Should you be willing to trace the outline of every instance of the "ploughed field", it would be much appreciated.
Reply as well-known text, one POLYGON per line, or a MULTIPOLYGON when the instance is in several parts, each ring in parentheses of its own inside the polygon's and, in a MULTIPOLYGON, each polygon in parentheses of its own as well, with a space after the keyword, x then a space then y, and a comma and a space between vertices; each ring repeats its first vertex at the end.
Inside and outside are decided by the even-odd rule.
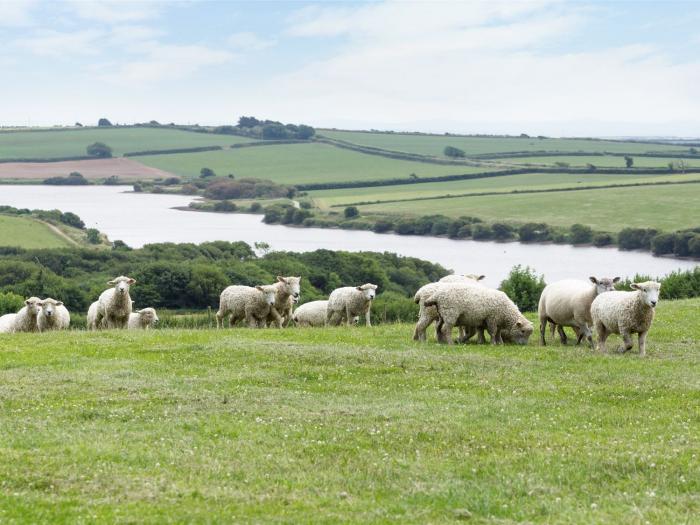
POLYGON ((86 179, 93 180, 104 179, 115 176, 124 182, 142 180, 162 179, 172 176, 168 172, 147 166, 129 158, 108 158, 104 159, 49 162, 0 163, 0 180, 13 181, 30 181, 39 182, 45 179, 58 176, 64 177, 73 172, 80 172, 86 179))
POLYGON ((539 346, 514 347, 421 345, 410 340, 412 326, 404 324, 346 328, 265 330, 157 330, 146 332, 81 332, 4 335, 0 340, 0 517, 6 522, 161 522, 176 521, 381 522, 432 523, 453 521, 567 523, 687 523, 700 513, 699 405, 700 401, 700 299, 661 303, 648 340, 647 358, 641 359, 635 353, 601 355, 585 347, 539 346))

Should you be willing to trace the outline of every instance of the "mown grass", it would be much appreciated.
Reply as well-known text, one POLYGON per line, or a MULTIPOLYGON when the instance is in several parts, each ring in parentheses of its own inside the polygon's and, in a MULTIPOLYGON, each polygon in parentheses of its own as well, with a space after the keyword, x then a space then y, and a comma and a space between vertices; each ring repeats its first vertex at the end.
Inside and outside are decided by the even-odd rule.
POLYGON ((462 197, 388 203, 360 206, 361 212, 419 216, 439 213, 454 217, 465 215, 475 216, 488 221, 542 222, 558 226, 569 226, 576 223, 586 224, 599 231, 618 231, 625 227, 656 228, 667 231, 691 227, 700 224, 700 215, 697 204, 700 198, 700 184, 678 184, 680 185, 616 188, 533 194, 462 197))
POLYGON ((14 131, 0 134, 0 158, 20 158, 24 159, 73 157, 86 155, 86 147, 95 142, 102 142, 112 147, 115 157, 127 152, 205 146, 226 146, 239 142, 250 142, 248 138, 226 135, 205 134, 171 129, 141 128, 105 128, 101 129, 90 128, 62 131, 14 131))
POLYGON ((141 522, 434 523, 467 520, 474 523, 692 523, 700 512, 700 462, 698 458, 700 370, 698 300, 660 303, 644 360, 635 355, 600 355, 585 348, 550 346, 507 347, 418 345, 410 341, 411 325, 275 331, 226 330, 29 334, 2 336, 0 344, 0 521, 7 523, 141 522))
POLYGON ((567 151, 576 152, 581 151, 625 153, 637 153, 653 151, 688 151, 688 147, 653 144, 646 144, 597 140, 573 139, 501 138, 487 138, 429 135, 407 135, 395 133, 374 133, 319 130, 319 135, 338 140, 342 140, 356 144, 398 151, 427 155, 442 156, 445 146, 452 146, 464 150, 467 156, 482 154, 527 151, 567 151))
POLYGON ((37 220, 31 218, 0 215, 0 246, 9 246, 20 247, 29 249, 42 248, 58 248, 71 246, 70 242, 53 231, 45 224, 37 220))
MULTIPOLYGON (((557 162, 563 162, 567 163, 572 167, 583 167, 589 164, 599 167, 610 167, 625 168, 625 158, 620 156, 544 156, 538 157, 520 157, 516 158, 502 159, 507 162, 515 164, 537 164, 555 166, 557 162)), ((663 168, 667 167, 669 163, 675 163, 683 162, 686 166, 695 168, 700 167, 700 156, 696 159, 683 159, 668 157, 641 157, 632 155, 634 167, 657 168, 663 168)))
POLYGON ((138 157, 138 162, 187 177, 198 176, 202 167, 208 167, 223 176, 233 173, 237 178, 252 177, 272 180, 279 183, 291 184, 402 178, 408 179, 412 173, 418 176, 432 176, 489 171, 484 167, 440 165, 392 159, 373 155, 369 155, 318 143, 304 144, 289 144, 196 153, 160 155, 138 157))

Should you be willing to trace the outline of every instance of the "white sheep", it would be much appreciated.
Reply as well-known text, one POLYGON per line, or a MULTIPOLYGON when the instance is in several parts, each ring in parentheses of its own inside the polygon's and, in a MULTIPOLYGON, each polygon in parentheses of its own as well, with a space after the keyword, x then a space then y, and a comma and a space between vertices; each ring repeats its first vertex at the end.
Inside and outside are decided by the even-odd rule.
POLYGON ((452 336, 451 331, 454 326, 463 326, 469 331, 475 331, 484 326, 489 333, 492 344, 501 344, 504 340, 502 334, 506 331, 510 331, 510 336, 516 344, 526 344, 533 330, 533 324, 523 317, 515 304, 503 292, 484 287, 455 283, 450 287, 440 286, 434 294, 425 301, 425 306, 436 306, 440 317, 439 325, 442 332, 444 342, 452 345, 452 336))
MULTIPOLYGON (((326 300, 319 300, 305 303, 297 308, 294 312, 292 317, 296 326, 301 327, 325 327, 328 301, 326 300)), ((359 316, 355 316, 353 319, 353 324, 357 325, 359 322, 359 316)))
POLYGON ((41 308, 37 317, 37 325, 39 332, 55 330, 64 330, 69 328, 70 322, 70 314, 68 310, 61 301, 58 301, 51 298, 46 298, 39 303, 41 308))
POLYGON ((86 321, 87 329, 92 330, 96 330, 98 327, 97 321, 98 317, 99 301, 94 301, 90 306, 87 313, 86 321))
POLYGON ((463 282, 466 280, 478 282, 484 279, 486 275, 468 274, 451 274, 441 278, 438 282, 463 282))
POLYGON ((9 327, 4 329, 8 332, 34 332, 38 331, 37 320, 38 315, 41 309, 41 300, 37 297, 31 297, 25 301, 25 305, 15 314, 7 314, 4 318, 2 325, 9 324, 9 327))
MULTIPOLYGON (((106 283, 114 287, 104 291, 99 297, 96 312, 93 312, 94 318, 94 328, 105 328, 109 329, 118 328, 122 329, 127 328, 130 314, 132 313, 132 302, 129 292, 130 286, 135 284, 135 280, 129 277, 124 276, 120 276, 106 283)), ((90 318, 90 311, 88 311, 88 325, 90 318)))
POLYGON ((16 313, 6 314, 0 317, 0 333, 11 333, 15 317, 16 317, 16 313))
POLYGON ((620 334, 624 343, 618 350, 625 353, 633 348, 632 334, 637 333, 640 356, 645 356, 646 338, 655 314, 655 308, 658 302, 661 284, 654 281, 643 282, 630 284, 633 291, 614 291, 605 293, 596 297, 591 306, 592 321, 597 333, 599 351, 606 352, 606 339, 611 333, 620 334))
POLYGON ((370 316, 372 300, 374 300, 378 286, 370 283, 368 283, 355 287, 344 287, 336 289, 329 295, 326 317, 326 325, 339 325, 345 319, 348 326, 352 324, 352 319, 356 316, 364 314, 367 326, 371 326, 370 316))
POLYGON ((301 277, 287 277, 277 276, 277 281, 273 286, 277 289, 276 294, 274 307, 270 310, 267 320, 268 325, 274 322, 280 328, 288 325, 292 318, 292 314, 293 304, 299 301, 300 295, 300 283, 301 277))
POLYGON ((148 307, 131 313, 129 317, 128 326, 127 326, 129 330, 144 329, 149 329, 154 327, 159 321, 156 309, 148 307))
POLYGON ((577 346, 585 336, 592 346, 592 333, 591 304, 598 295, 614 290, 614 285, 619 281, 621 277, 609 278, 605 277, 601 278, 589 277, 590 282, 579 280, 570 279, 558 281, 545 286, 539 301, 538 310, 540 325, 540 345, 546 345, 545 337, 547 321, 552 324, 552 330, 557 327, 563 344, 567 344, 567 338, 562 327, 566 326, 574 328, 577 335, 577 346))
POLYGON ((264 328, 267 324, 267 320, 270 310, 274 307, 277 289, 274 285, 269 285, 252 287, 235 285, 227 287, 220 295, 220 305, 216 315, 217 327, 221 328, 225 317, 229 316, 229 326, 234 326, 236 322, 244 319, 250 328, 264 328))

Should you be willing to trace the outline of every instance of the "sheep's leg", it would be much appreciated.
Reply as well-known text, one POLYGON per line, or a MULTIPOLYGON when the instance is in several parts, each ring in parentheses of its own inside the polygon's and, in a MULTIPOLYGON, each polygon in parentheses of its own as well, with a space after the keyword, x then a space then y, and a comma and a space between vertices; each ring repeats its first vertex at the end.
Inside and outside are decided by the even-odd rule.
MULTIPOLYGON (((269 315, 273 318, 273 322, 277 325, 277 327, 281 329, 282 327, 282 318, 275 308, 271 306, 269 315)), ((264 324, 267 324, 265 319, 263 319, 264 324)))
POLYGON ((426 315, 421 315, 415 327, 413 336, 413 340, 418 341, 424 342, 426 339, 426 331, 429 326, 433 321, 434 319, 426 315))
POLYGON ((438 317, 437 319, 436 326, 436 339, 438 343, 443 343, 445 342, 442 330, 443 330, 444 322, 442 318, 438 317))
POLYGON ((223 322, 224 314, 221 308, 216 312, 216 315, 217 329, 223 328, 223 322))
POLYGON ((646 353, 646 339, 648 332, 649 331, 643 331, 645 332, 640 332, 639 335, 638 341, 639 347, 640 357, 644 357, 646 353))
POLYGON ((546 317, 545 319, 540 318, 540 345, 542 346, 546 346, 546 336, 545 338, 546 331, 547 321, 546 317))
POLYGON ((562 325, 557 324, 556 327, 557 333, 559 334, 560 340, 562 345, 566 346, 568 343, 568 337, 562 325))
POLYGON ((342 315, 335 311, 330 311, 327 316, 326 325, 335 326, 339 325, 342 320, 342 315))
POLYGON ((480 344, 484 344, 486 343, 485 334, 485 328, 482 326, 477 329, 477 343, 480 344))
POLYGON ((488 331, 491 341, 491 345, 498 345, 498 327, 496 321, 492 319, 488 319, 486 323, 486 330, 488 331))
POLYGON ((627 331, 621 331, 621 335, 623 339, 623 345, 619 347, 619 353, 625 353, 633 348, 633 343, 631 334, 627 331))
POLYGON ((606 341, 609 334, 606 328, 602 323, 598 322, 595 326, 598 337, 598 348, 600 352, 605 353, 606 351, 606 341))
POLYGON ((449 345, 453 345, 452 332, 453 325, 447 322, 443 321, 441 329, 442 336, 442 340, 441 342, 449 345))

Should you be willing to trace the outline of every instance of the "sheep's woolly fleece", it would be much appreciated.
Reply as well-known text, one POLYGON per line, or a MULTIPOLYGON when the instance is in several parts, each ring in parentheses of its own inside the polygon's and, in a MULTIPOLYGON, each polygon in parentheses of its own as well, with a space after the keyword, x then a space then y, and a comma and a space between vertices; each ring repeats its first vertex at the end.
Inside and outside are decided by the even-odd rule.
POLYGON ((37 317, 37 327, 40 332, 54 330, 64 330, 69 328, 70 322, 70 316, 69 312, 62 302, 50 298, 46 298, 41 301, 42 306, 37 317))
POLYGON ((257 287, 253 287, 236 285, 227 287, 221 294, 219 310, 216 315, 217 319, 217 324, 221 324, 227 315, 231 314, 231 324, 243 319, 247 319, 251 324, 254 319, 257 323, 265 323, 272 307, 267 301, 268 294, 272 297, 273 301, 277 290, 273 285, 268 285, 257 287))
POLYGON ((155 308, 145 308, 131 314, 130 315, 128 323, 128 329, 134 330, 135 329, 148 329, 153 327, 159 320, 155 308))
POLYGON ((641 333, 649 330, 655 315, 655 309, 644 301, 644 289, 649 289, 658 292, 661 284, 651 281, 641 283, 634 283, 643 290, 630 291, 614 291, 599 295, 593 302, 591 309, 594 326, 599 322, 603 324, 607 331, 618 334, 623 333, 641 333))

